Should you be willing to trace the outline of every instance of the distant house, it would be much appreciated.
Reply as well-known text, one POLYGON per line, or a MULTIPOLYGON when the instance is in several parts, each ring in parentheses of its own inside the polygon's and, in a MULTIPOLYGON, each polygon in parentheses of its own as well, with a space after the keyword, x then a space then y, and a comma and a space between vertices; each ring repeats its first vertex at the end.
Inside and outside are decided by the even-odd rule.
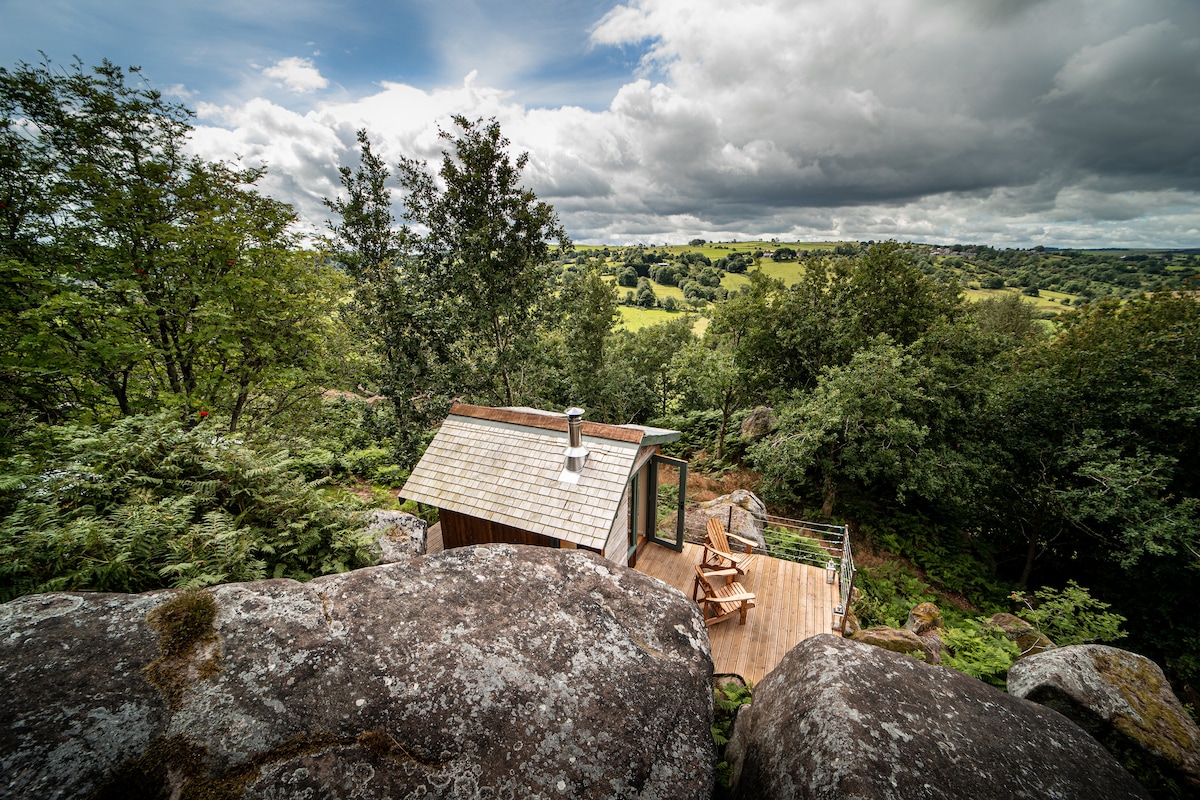
POLYGON ((400 493, 405 498, 438 508, 444 548, 498 542, 591 550, 618 564, 634 566, 639 548, 651 542, 681 551, 684 544, 681 508, 673 535, 665 539, 657 529, 658 468, 664 464, 680 468, 680 499, 686 498, 686 462, 659 455, 659 445, 679 440, 680 432, 636 425, 609 425, 583 421, 580 408, 557 413, 527 408, 495 408, 455 404, 400 493))

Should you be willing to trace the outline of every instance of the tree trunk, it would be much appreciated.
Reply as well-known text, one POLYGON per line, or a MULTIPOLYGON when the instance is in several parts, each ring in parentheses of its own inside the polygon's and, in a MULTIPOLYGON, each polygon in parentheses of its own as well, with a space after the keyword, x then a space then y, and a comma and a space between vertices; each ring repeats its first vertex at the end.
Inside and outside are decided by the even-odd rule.
POLYGON ((1035 560, 1038 554, 1037 537, 1033 537, 1028 540, 1028 544, 1025 563, 1018 581, 1018 588, 1023 589, 1027 588, 1028 582, 1031 576, 1035 560))
POLYGON ((722 461, 724 457, 724 446, 727 430, 727 426, 730 413, 731 397, 731 393, 726 392, 725 401, 722 407, 722 417, 718 435, 717 450, 717 457, 718 461, 722 461))
POLYGON ((159 340, 170 387, 172 392, 176 394, 183 394, 183 389, 172 346, 172 338, 168 329, 165 309, 160 308, 156 311, 159 340))
POLYGON ((832 479, 827 478, 824 483, 824 496, 821 511, 821 516, 826 519, 831 518, 835 504, 837 495, 836 483, 832 479))
POLYGON ((237 396, 233 407, 231 413, 229 428, 229 432, 232 433, 236 430, 248 398, 248 387, 243 386, 237 396))

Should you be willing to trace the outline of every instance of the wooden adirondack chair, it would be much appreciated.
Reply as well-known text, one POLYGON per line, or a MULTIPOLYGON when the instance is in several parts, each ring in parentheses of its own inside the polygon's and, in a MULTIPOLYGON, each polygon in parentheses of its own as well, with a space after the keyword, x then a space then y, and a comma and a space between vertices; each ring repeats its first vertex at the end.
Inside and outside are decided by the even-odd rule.
POLYGON ((710 626, 739 615, 739 625, 746 625, 747 611, 755 606, 756 596, 746 590, 740 583, 734 581, 715 587, 709 579, 715 577, 732 578, 737 573, 732 569, 708 571, 697 564, 694 582, 693 599, 700 603, 706 626, 710 626))
POLYGON ((710 571, 733 568, 739 576, 747 574, 758 556, 752 552, 755 542, 725 531, 722 521, 711 517, 707 524, 707 534, 704 546, 704 557, 701 565, 710 571), (733 552, 729 542, 730 537, 745 547, 743 552, 733 552))

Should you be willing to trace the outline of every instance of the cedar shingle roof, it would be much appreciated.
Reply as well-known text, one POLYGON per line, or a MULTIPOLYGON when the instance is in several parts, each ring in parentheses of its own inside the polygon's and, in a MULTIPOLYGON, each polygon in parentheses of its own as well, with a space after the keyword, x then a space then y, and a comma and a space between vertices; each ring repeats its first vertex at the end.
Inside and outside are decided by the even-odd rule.
POLYGON ((560 482, 567 440, 565 416, 530 410, 488 408, 456 404, 407 481, 400 495, 408 499, 598 549, 605 545, 641 445, 677 438, 679 433, 658 429, 584 422, 584 442, 590 453, 578 483, 560 482))

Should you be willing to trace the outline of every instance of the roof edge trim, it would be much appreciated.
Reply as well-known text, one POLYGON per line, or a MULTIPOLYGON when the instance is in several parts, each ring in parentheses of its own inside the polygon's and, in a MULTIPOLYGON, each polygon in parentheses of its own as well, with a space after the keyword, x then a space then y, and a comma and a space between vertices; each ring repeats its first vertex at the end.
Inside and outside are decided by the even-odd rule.
MULTIPOLYGON (((555 416, 518 411, 508 409, 477 406, 459 403, 454 403, 449 410, 450 415, 511 424, 520 426, 561 432, 565 434, 569 430, 566 416, 555 416)), ((642 444, 646 432, 635 428, 585 421, 581 424, 583 435, 601 439, 605 439, 634 444, 642 444)))

